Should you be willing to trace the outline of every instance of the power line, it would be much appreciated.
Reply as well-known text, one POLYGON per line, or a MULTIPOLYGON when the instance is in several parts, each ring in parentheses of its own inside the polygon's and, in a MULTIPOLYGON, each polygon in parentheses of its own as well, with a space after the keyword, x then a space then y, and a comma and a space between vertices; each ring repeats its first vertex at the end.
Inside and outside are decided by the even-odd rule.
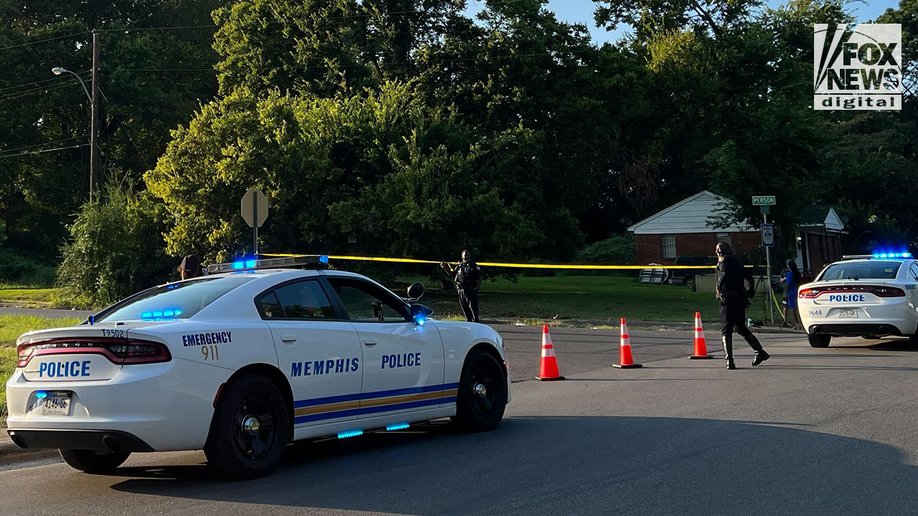
POLYGON ((0 159, 7 158, 16 157, 26 155, 35 155, 50 152, 55 152, 63 150, 74 149, 91 145, 87 143, 85 144, 80 144, 71 146, 35 151, 24 152, 16 154, 6 155, 0 155, 0 159))
POLYGON ((0 47, 0 51, 23 47, 47 42, 60 40, 82 35, 90 33, 92 31, 82 31, 84 32, 75 33, 63 36, 56 37, 25 43, 4 47, 0 47))
MULTIPOLYGON (((55 76, 50 78, 17 85, 0 88, 0 93, 7 90, 20 88, 31 85, 55 81, 63 79, 71 78, 72 76, 69 77, 65 76, 55 76)), ((76 75, 86 77, 92 73, 89 71, 85 71, 81 72, 76 72, 76 75)))
POLYGON ((68 82, 63 84, 38 88, 31 90, 22 91, 9 93, 8 96, 0 97, 0 101, 12 100, 34 95, 59 90, 71 86, 79 84, 79 82, 73 79, 68 82))
POLYGON ((0 153, 12 152, 20 150, 33 148, 48 145, 61 143, 67 141, 74 140, 87 137, 85 135, 73 137, 52 141, 10 149, 0 149, 0 153))

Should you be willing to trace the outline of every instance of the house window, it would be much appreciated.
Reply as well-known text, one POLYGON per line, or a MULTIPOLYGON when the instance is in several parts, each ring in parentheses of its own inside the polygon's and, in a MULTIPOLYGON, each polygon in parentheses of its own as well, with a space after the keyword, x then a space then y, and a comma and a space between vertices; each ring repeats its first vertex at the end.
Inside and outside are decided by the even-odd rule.
POLYGON ((721 242, 725 243, 730 244, 732 245, 730 233, 726 232, 720 232, 716 234, 716 243, 721 243, 721 242))
POLYGON ((675 235, 660 235, 661 254, 661 258, 666 259, 673 259, 677 256, 676 252, 675 235))

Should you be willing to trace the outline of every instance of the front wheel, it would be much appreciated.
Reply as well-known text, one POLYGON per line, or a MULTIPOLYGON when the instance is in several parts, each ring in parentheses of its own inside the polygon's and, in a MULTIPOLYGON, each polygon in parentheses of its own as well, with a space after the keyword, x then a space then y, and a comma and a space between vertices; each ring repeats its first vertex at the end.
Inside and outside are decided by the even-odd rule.
POLYGON ((500 422, 505 410, 507 395, 506 379, 500 364, 494 356, 482 350, 475 350, 467 357, 461 374, 457 397, 457 415, 452 419, 462 431, 475 432, 493 430, 500 422))
POLYGON ((816 348, 826 348, 830 345, 831 336, 827 335, 812 334, 808 334, 807 336, 810 346, 816 348))
POLYGON ((89 473, 105 473, 113 471, 127 460, 132 452, 99 452, 91 450, 80 450, 60 449, 60 454, 64 461, 70 466, 75 469, 89 473))
POLYGON ((239 378, 226 385, 221 395, 204 450, 210 468, 220 476, 235 479, 247 479, 267 476, 281 461, 290 437, 290 429, 287 405, 281 393, 275 384, 266 378, 252 375, 239 378))

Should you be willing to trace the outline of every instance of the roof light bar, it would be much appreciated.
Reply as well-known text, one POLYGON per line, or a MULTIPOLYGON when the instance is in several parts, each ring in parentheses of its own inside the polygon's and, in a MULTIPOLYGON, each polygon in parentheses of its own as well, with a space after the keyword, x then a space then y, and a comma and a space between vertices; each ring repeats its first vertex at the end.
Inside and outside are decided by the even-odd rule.
POLYGON ((302 255, 304 256, 260 259, 250 258, 242 258, 230 263, 224 263, 211 265, 207 268, 209 273, 213 273, 278 268, 314 266, 318 264, 328 264, 328 257, 325 255, 302 255))

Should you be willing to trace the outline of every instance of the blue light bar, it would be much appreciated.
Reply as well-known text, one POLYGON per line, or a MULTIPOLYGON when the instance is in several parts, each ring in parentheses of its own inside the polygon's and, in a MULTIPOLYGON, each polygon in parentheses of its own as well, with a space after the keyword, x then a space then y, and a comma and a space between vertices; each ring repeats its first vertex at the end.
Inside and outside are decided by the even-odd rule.
POLYGON ((337 432, 337 439, 343 439, 359 436, 363 434, 363 430, 351 430, 347 431, 337 432))
POLYGON ((880 252, 876 253, 873 253, 872 257, 875 259, 911 259, 913 255, 909 252, 896 252, 892 253, 886 252, 880 252))
POLYGON ((386 428, 387 431, 394 431, 409 428, 409 423, 405 422, 407 423, 402 423, 387 425, 386 428))
POLYGON ((329 260, 328 256, 324 255, 320 255, 319 258, 319 262, 327 264, 329 261, 329 260))
POLYGON ((38 391, 35 393, 35 397, 38 399, 43 399, 47 397, 47 393, 44 391, 38 391))
POLYGON ((257 260, 253 259, 249 259, 245 261, 245 268, 255 268, 257 264, 257 260))
POLYGON ((243 260, 237 260, 232 263, 232 268, 237 270, 245 268, 245 264, 243 260))

